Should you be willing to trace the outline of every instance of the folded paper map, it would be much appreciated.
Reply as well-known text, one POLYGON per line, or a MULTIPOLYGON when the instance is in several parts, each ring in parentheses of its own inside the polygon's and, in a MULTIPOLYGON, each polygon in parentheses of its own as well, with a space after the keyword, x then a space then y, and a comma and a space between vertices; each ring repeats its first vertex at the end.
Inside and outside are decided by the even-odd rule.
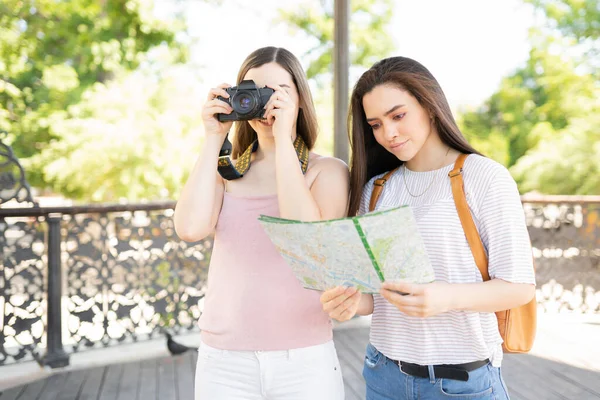
POLYGON ((307 289, 325 290, 339 285, 356 287, 363 293, 377 293, 383 281, 404 281, 416 283, 426 283, 434 280, 434 273, 410 207, 406 206, 387 210, 375 212, 356 217, 314 222, 295 221, 261 215, 259 220, 272 242, 291 268, 293 272, 307 289))

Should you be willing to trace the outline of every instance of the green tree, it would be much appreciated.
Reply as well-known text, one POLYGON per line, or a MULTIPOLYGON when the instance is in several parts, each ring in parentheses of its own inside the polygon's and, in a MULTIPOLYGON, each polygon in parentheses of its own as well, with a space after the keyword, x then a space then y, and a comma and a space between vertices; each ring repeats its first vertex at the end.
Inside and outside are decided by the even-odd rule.
POLYGON ((549 139, 542 141, 519 160, 511 171, 519 182, 521 191, 542 191, 548 194, 570 194, 591 195, 600 193, 600 134, 598 130, 600 123, 600 106, 596 112, 584 118, 577 118, 572 120, 569 125, 551 135, 549 139))
POLYGON ((161 78, 157 79, 151 68, 140 68, 136 72, 119 75, 107 83, 97 83, 84 93, 80 102, 69 107, 65 113, 55 116, 51 125, 52 135, 58 139, 43 152, 33 157, 33 163, 43 172, 44 176, 53 189, 72 199, 88 202, 125 200, 134 201, 149 199, 170 199, 175 198, 186 179, 190 168, 198 152, 201 138, 201 115, 198 107, 193 106, 206 94, 201 91, 198 78, 189 66, 161 66, 161 78))
MULTIPOLYGON (((367 67, 390 53, 394 46, 391 36, 387 34, 386 30, 392 16, 393 4, 392 0, 354 0, 350 2, 351 12, 349 28, 350 42, 350 62, 352 66, 360 66, 367 67)), ((319 7, 312 2, 293 9, 292 11, 280 10, 280 20, 288 24, 293 31, 299 31, 306 35, 313 40, 314 45, 305 55, 310 61, 307 71, 308 78, 316 78, 333 71, 334 23, 334 13, 333 0, 321 0, 319 7)))
POLYGON ((19 0, 3 0, 0 4, 0 128, 9 132, 9 139, 16 153, 28 168, 30 181, 35 185, 44 186, 43 172, 31 163, 31 157, 42 152, 61 137, 53 135, 51 124, 62 116, 70 106, 78 103, 83 93, 97 82, 106 82, 122 71, 133 70, 146 60, 146 52, 159 45, 168 45, 179 59, 186 59, 185 48, 175 41, 175 33, 184 27, 179 19, 166 20, 157 18, 153 13, 153 0, 105 0, 101 1, 79 0, 62 1, 46 0, 29 1, 19 0))
POLYGON ((551 54, 547 47, 551 44, 541 45, 530 50, 530 56, 525 66, 502 80, 499 90, 490 97, 479 109, 463 113, 460 117, 461 125, 466 136, 481 148, 483 152, 509 167, 513 165, 530 149, 536 146, 540 140, 549 138, 551 133, 562 129, 568 125, 570 119, 586 115, 590 112, 589 99, 593 98, 596 82, 592 75, 579 73, 575 62, 559 54, 551 54), (540 129, 538 125, 545 126, 549 124, 553 131, 540 129))
POLYGON ((568 53, 574 58, 578 60, 595 75, 597 79, 600 78, 600 0, 524 0, 528 3, 532 4, 539 13, 544 17, 547 22, 544 29, 547 36, 558 36, 566 40, 566 45, 562 47, 563 52, 568 53))
POLYGON ((562 35, 575 38, 579 41, 590 39, 595 40, 600 39, 600 3, 596 0, 525 0, 526 2, 534 5, 538 10, 542 11, 550 23, 552 28, 556 27, 560 31, 562 35))
POLYGON ((499 89, 478 109, 462 113, 459 118, 461 126, 469 139, 483 151, 510 168, 522 191, 535 191, 554 194, 600 194, 599 174, 600 168, 599 146, 600 136, 598 114, 600 110, 600 88, 598 54, 598 41, 600 37, 600 1, 550 0, 525 0, 535 6, 544 18, 544 24, 531 30, 530 39, 532 48, 525 66, 503 79, 499 89))

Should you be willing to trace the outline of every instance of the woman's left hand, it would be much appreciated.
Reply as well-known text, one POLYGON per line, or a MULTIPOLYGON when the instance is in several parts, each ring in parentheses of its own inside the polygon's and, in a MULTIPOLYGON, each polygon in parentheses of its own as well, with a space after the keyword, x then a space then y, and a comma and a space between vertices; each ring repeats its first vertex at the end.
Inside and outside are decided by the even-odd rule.
POLYGON ((451 311, 454 296, 453 289, 453 285, 443 282, 434 282, 426 284, 417 284, 402 282, 385 282, 382 286, 380 293, 385 299, 405 314, 417 317, 428 317, 451 311))
POLYGON ((297 116, 296 111, 296 105, 291 97, 283 88, 278 85, 267 86, 276 91, 274 92, 265 106, 265 111, 264 118, 270 123, 272 122, 273 135, 276 139, 284 137, 291 138, 296 120, 297 116))

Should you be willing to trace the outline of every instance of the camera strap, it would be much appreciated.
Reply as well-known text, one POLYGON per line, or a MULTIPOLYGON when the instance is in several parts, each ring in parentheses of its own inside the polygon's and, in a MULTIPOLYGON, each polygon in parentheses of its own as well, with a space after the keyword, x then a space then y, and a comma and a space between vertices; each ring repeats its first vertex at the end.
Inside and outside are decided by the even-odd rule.
MULTIPOLYGON (((250 167, 252 153, 254 153, 258 148, 258 140, 256 140, 238 157, 235 166, 230 157, 232 149, 232 145, 227 136, 220 151, 218 161, 218 172, 225 180, 233 180, 241 178, 246 174, 250 167)), ((298 134, 294 142, 294 146, 301 168, 303 174, 305 174, 308 167, 309 150, 301 136, 298 134)))

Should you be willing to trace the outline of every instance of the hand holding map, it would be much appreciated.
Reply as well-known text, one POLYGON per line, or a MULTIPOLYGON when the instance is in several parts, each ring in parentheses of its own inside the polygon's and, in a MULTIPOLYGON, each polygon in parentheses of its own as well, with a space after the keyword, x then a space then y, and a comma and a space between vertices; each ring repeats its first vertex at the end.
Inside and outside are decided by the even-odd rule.
POLYGON ((262 216, 258 219, 272 242, 291 268, 293 272, 307 289, 325 290, 337 286, 354 286, 364 293, 377 293, 383 281, 396 281, 400 280, 416 283, 427 283, 434 280, 434 273, 418 230, 412 211, 408 206, 371 213, 356 217, 325 221, 305 222, 262 216))

